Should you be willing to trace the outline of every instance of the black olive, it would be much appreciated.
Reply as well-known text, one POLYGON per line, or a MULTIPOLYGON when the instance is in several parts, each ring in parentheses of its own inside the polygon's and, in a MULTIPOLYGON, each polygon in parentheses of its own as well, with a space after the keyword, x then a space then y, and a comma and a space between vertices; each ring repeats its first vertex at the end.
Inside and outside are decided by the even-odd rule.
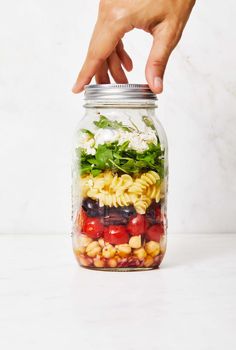
POLYGON ((82 205, 83 210, 84 210, 89 217, 93 217, 100 216, 100 212, 99 211, 100 209, 98 201, 93 200, 89 198, 87 198, 83 200, 82 205))
POLYGON ((112 224, 116 225, 117 224, 126 225, 130 216, 136 215, 136 211, 134 207, 135 206, 129 205, 131 206, 115 207, 111 207, 105 206, 101 207, 99 206, 99 202, 90 198, 85 198, 82 202, 82 207, 83 209, 89 217, 104 217, 104 225, 109 224, 107 225, 112 224))
POLYGON ((146 218, 148 222, 152 225, 156 224, 157 223, 156 214, 156 210, 159 206, 160 208, 160 204, 155 202, 154 200, 151 205, 147 208, 146 214, 146 218))
POLYGON ((124 216, 120 216, 117 212, 117 215, 113 215, 105 216, 103 219, 104 226, 115 225, 127 225, 128 223, 128 218, 124 216))
POLYGON ((130 205, 130 206, 119 207, 120 213, 125 216, 128 217, 132 216, 136 214, 136 210, 135 210, 134 206, 130 205))

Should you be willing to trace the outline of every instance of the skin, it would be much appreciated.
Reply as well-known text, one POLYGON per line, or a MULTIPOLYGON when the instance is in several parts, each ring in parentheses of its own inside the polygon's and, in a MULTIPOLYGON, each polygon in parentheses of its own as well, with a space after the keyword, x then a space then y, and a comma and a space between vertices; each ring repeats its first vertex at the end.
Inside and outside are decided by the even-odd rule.
POLYGON ((171 53, 179 41, 192 9, 196 0, 100 0, 98 16, 85 60, 72 91, 76 93, 83 91, 85 85, 89 84, 94 76, 98 84, 106 83, 110 83, 110 79, 109 75, 111 75, 115 82, 120 84, 128 82, 124 69, 131 72, 133 66, 132 60, 125 50, 122 41, 124 35, 135 28, 142 29, 153 36, 153 43, 146 65, 145 73, 147 82, 154 93, 161 93, 163 89, 163 77, 168 60, 171 53))

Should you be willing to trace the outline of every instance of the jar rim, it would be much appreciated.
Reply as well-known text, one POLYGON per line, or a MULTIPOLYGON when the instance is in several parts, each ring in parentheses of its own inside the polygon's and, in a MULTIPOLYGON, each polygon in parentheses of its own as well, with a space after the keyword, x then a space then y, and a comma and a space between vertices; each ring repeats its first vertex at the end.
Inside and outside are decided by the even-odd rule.
POLYGON ((142 100, 157 101, 157 96, 151 90, 147 84, 92 84, 90 85, 86 85, 85 88, 84 97, 85 101, 91 100, 94 101, 119 101, 123 100, 127 101, 134 100, 132 101, 142 100))

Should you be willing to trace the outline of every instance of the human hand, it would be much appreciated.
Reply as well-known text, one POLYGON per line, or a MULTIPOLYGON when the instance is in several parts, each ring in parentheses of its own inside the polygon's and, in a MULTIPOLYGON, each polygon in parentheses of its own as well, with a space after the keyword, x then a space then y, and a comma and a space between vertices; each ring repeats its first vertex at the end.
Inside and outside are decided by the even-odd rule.
POLYGON ((86 84, 89 84, 94 75, 98 84, 106 83, 110 83, 108 71, 115 81, 120 84, 128 82, 126 75, 123 68, 128 71, 132 70, 133 64, 131 59, 123 47, 122 39, 125 34, 135 28, 141 29, 153 35, 153 44, 146 64, 145 75, 150 88, 154 93, 158 93, 162 92, 163 86, 163 78, 168 58, 180 39, 184 28, 196 0, 100 0, 98 17, 90 43, 86 58, 72 91, 75 93, 81 92, 86 84))

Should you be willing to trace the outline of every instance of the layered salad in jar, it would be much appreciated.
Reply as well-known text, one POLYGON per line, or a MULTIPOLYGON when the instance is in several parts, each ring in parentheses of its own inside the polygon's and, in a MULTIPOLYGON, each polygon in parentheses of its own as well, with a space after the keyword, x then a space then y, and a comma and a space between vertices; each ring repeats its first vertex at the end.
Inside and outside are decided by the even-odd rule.
POLYGON ((91 128, 79 130, 79 143, 76 148, 76 154, 74 174, 73 204, 73 249, 79 264, 85 267, 101 269, 114 269, 125 270, 155 268, 159 266, 166 250, 166 187, 165 164, 165 150, 161 143, 156 129, 151 118, 142 115, 142 128, 136 126, 133 122, 128 125, 123 122, 109 118, 99 113, 91 128))

